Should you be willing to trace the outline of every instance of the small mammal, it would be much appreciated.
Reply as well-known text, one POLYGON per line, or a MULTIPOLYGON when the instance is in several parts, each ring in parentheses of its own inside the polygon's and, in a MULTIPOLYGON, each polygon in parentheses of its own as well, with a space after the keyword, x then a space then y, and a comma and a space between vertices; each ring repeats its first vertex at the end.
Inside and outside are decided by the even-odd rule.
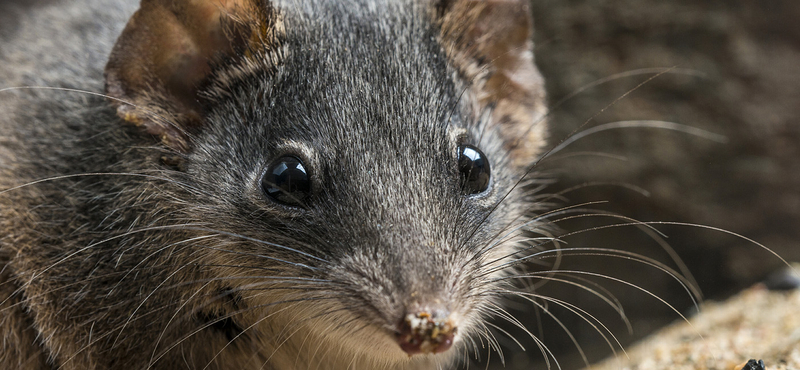
POLYGON ((0 92, 0 329, 0 367, 22 369, 244 369, 447 368, 463 355, 486 316, 498 310, 517 243, 512 230, 526 223, 537 204, 521 184, 544 144, 544 86, 533 60, 530 16, 526 0, 326 0, 304 1, 230 0, 149 0, 135 1, 84 0, 68 2, 3 2, 0 11, 9 21, 0 26, 0 87, 47 86, 61 89, 10 89, 0 92))

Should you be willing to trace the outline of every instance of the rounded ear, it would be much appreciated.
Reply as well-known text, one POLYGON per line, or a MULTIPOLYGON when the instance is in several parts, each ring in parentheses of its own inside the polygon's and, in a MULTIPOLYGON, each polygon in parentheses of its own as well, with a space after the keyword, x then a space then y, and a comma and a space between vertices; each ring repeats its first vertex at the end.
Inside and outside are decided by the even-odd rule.
POLYGON ((105 70, 106 93, 110 96, 119 116, 125 121, 144 128, 147 132, 160 138, 163 143, 177 150, 186 151, 190 147, 189 134, 203 123, 204 110, 198 99, 199 89, 207 84, 216 63, 241 55, 256 42, 265 42, 275 26, 276 13, 266 1, 252 0, 142 0, 140 8, 131 18, 113 48, 105 70))
POLYGON ((487 110, 491 110, 489 125, 497 128, 504 141, 513 163, 525 167, 535 160, 545 142, 546 129, 544 119, 547 111, 545 99, 544 81, 535 65, 532 40, 533 22, 527 0, 440 0, 435 7, 436 17, 441 29, 441 38, 449 59, 468 85, 468 90, 480 116, 487 110))

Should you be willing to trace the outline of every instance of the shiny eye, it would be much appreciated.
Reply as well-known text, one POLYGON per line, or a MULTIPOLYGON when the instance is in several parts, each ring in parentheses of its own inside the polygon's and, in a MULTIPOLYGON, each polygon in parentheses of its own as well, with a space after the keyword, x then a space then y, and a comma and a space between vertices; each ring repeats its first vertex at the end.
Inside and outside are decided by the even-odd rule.
POLYGON ((303 200, 309 196, 311 188, 310 178, 306 169, 303 163, 299 158, 292 156, 283 156, 274 161, 261 178, 261 187, 266 194, 275 200, 286 205, 296 206, 300 206, 303 200))
POLYGON ((466 195, 475 194, 483 192, 487 189, 490 182, 491 175, 489 162, 484 153, 474 146, 465 144, 458 147, 458 167, 461 174, 462 184, 462 193, 466 195))

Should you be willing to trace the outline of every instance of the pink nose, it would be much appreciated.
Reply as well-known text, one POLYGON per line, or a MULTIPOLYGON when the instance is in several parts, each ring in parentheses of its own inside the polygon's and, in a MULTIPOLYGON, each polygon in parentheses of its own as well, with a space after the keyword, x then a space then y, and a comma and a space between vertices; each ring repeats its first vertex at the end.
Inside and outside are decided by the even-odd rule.
POLYGON ((452 346, 457 328, 451 317, 436 317, 425 311, 412 314, 408 314, 398 325, 397 340, 402 350, 406 352, 409 356, 417 354, 432 354, 444 352, 452 346))

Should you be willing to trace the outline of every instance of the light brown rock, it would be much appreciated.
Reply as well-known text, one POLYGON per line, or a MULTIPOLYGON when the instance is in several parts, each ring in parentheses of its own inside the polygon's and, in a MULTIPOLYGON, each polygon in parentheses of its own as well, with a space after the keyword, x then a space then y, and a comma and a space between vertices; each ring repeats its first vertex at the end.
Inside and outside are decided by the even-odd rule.
POLYGON ((713 302, 702 305, 701 313, 688 321, 674 324, 634 346, 627 351, 629 358, 622 354, 591 367, 586 370, 741 370, 740 365, 750 359, 763 359, 768 370, 779 370, 800 369, 800 291, 784 292, 771 292, 761 285, 757 285, 724 302, 713 302))

